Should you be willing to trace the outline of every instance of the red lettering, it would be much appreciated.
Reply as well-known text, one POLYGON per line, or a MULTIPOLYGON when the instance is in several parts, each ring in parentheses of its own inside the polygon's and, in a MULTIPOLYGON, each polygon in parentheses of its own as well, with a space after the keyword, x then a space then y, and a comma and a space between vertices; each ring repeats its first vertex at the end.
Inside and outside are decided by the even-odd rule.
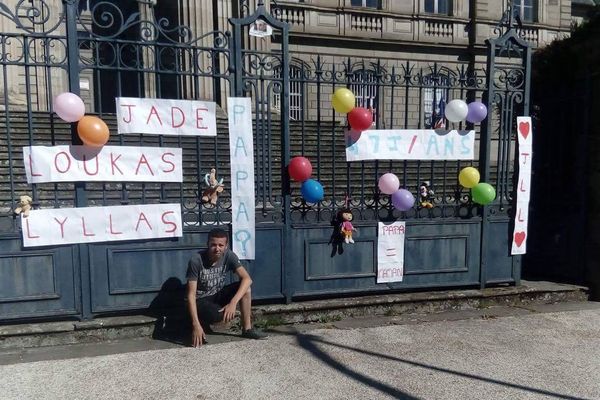
POLYGON ((525 192, 527 191, 524 187, 524 180, 521 180, 520 189, 521 192, 525 192))
POLYGON ((139 167, 140 169, 141 164, 145 164, 153 177, 154 175, 154 174, 144 154, 142 154, 136 168, 135 174, 138 175, 139 167))
POLYGON ((196 125, 197 129, 208 129, 208 127, 204 126, 203 126, 198 122, 203 121, 203 119, 198 112, 203 111, 208 111, 208 109, 204 108, 197 108, 196 111, 196 125))
POLYGON ((135 105, 125 104, 121 104, 122 107, 128 107, 128 113, 129 118, 128 120, 124 118, 123 119, 124 122, 126 123, 130 123, 132 120, 132 115, 131 108, 134 107, 135 107, 135 105))
POLYGON ((26 217, 24 218, 26 225, 27 236, 30 240, 31 239, 39 238, 41 236, 36 235, 32 235, 30 231, 29 221, 28 217, 26 217))
POLYGON ((82 222, 83 234, 85 236, 95 236, 95 234, 93 233, 88 233, 86 229, 85 220, 85 218, 83 217, 81 217, 82 222))
POLYGON ((99 165, 98 156, 94 157, 96 161, 96 169, 95 173, 90 173, 87 168, 86 157, 87 156, 83 155, 83 163, 84 169, 87 175, 94 176, 92 175, 97 175, 99 171, 99 165))
POLYGON ((165 159, 165 156, 168 155, 174 156, 174 154, 170 152, 164 152, 161 157, 162 161, 166 163, 171 165, 171 169, 168 170, 164 169, 162 171, 167 173, 175 170, 175 164, 172 162, 165 159))
POLYGON ((65 217, 63 221, 62 222, 60 221, 55 217, 54 219, 60 226, 61 234, 61 238, 65 239, 64 238, 64 224, 68 218, 69 217, 65 217))
POLYGON ((159 115, 155 107, 153 105, 152 107, 149 114, 147 119, 146 124, 148 124, 153 114, 154 115, 155 115, 158 120, 158 121, 161 126, 163 125, 159 115))
POLYGON ((411 142, 409 149, 409 153, 410 155, 412 151, 415 143, 418 136, 416 135, 414 135, 411 142))
POLYGON ((141 221, 144 220, 148 226, 151 231, 152 229, 152 228, 146 217, 143 212, 141 212, 138 219, 135 230, 138 231, 139 226, 141 221))
POLYGON ((174 128, 178 128, 184 125, 185 121, 185 115, 183 111, 178 107, 171 107, 171 117, 172 127, 174 128), (174 110, 178 110, 180 114, 181 119, 181 123, 178 125, 175 124, 175 119, 174 110))
POLYGON ((120 168, 116 165, 116 161, 123 155, 119 154, 117 158, 113 158, 113 153, 110 153, 111 164, 112 172, 113 176, 115 173, 115 167, 123 176, 123 173, 120 168))
POLYGON ((526 220, 522 219, 521 214, 521 210, 522 212, 521 208, 519 208, 518 213, 518 220, 519 222, 523 222, 526 220))
POLYGON ((29 164, 32 177, 35 176, 42 176, 42 174, 36 174, 33 170, 33 164, 31 154, 29 154, 29 164))
POLYGON ((169 214, 174 214, 174 212, 172 211, 166 211, 161 215, 161 219, 164 224, 167 225, 172 225, 172 229, 165 230, 166 233, 171 233, 176 231, 177 229, 177 224, 173 222, 165 220, 165 216, 169 214))
POLYGON ((527 164, 527 157, 531 154, 529 153, 520 153, 522 154, 520 155, 525 157, 523 161, 523 165, 527 164))
POLYGON ((69 154, 63 151, 56 154, 54 160, 55 169, 59 172, 61 173, 65 173, 68 171, 69 171, 71 164, 71 160, 69 154), (58 158, 62 153, 66 158, 67 162, 68 161, 66 169, 62 170, 60 170, 58 163, 58 158))
POLYGON ((122 232, 117 232, 113 230, 112 214, 109 214, 109 227, 110 233, 115 235, 120 234, 122 234, 122 232))

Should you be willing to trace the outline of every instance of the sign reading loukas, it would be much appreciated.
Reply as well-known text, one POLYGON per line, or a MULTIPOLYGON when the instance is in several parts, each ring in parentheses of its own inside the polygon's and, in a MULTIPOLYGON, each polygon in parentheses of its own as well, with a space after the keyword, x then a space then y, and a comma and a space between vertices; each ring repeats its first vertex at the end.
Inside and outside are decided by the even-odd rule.
POLYGON ((137 205, 54 209, 31 210, 28 217, 21 217, 23 241, 23 246, 28 247, 93 242, 151 239, 181 237, 182 233, 181 208, 180 204, 137 205))
POLYGON ((117 97, 116 102, 118 130, 118 134, 143 134, 197 136, 216 136, 216 103, 205 101, 140 98, 117 97))
POLYGON ((119 146, 104 146, 98 149, 85 146, 62 146, 31 146, 23 148, 24 162, 28 183, 87 181, 151 182, 182 182, 182 150, 178 148, 166 148, 119 146))

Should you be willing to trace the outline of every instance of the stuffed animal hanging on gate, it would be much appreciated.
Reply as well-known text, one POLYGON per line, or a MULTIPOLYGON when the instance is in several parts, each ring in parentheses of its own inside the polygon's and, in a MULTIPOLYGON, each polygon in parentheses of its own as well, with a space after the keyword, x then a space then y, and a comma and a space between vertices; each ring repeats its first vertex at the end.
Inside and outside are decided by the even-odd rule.
POLYGON ((222 193, 224 189, 223 178, 219 180, 216 179, 216 169, 211 167, 210 173, 205 174, 205 182, 208 187, 203 191, 202 195, 202 199, 203 203, 209 203, 213 205, 217 205, 218 194, 222 193))
POLYGON ((353 236, 353 231, 356 231, 351 222, 353 218, 353 214, 349 208, 345 208, 340 210, 338 214, 338 220, 340 223, 340 231, 344 239, 345 243, 354 243, 353 236))
POLYGON ((420 186, 419 189, 420 206, 423 208, 434 208, 433 200, 434 192, 430 185, 430 181, 423 181, 420 186))
POLYGON ((32 199, 31 197, 27 195, 23 195, 22 197, 21 195, 18 204, 18 206, 14 211, 15 214, 21 214, 25 217, 29 217, 29 211, 31 210, 32 206, 32 199))

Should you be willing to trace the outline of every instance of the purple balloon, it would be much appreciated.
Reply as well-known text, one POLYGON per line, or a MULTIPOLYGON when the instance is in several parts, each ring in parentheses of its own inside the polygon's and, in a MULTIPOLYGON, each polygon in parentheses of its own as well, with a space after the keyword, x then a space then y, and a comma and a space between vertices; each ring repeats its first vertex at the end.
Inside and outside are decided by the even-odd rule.
POLYGON ((487 107, 482 103, 478 101, 475 101, 468 104, 468 111, 466 119, 469 122, 474 123, 478 123, 482 121, 486 118, 487 114, 487 107))
POLYGON ((399 189, 398 191, 394 192, 391 196, 392 203, 395 208, 401 211, 406 211, 412 208, 414 204, 415 199, 411 192, 405 189, 399 189))

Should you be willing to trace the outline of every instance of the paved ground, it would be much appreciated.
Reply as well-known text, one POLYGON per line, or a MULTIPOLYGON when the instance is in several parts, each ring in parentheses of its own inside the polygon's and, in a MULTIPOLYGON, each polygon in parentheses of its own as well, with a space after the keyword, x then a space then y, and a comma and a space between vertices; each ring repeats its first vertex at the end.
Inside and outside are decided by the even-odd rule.
POLYGON ((0 391, 2 399, 353 399, 393 398, 428 399, 600 399, 600 303, 567 303, 530 309, 503 308, 398 317, 353 319, 310 326, 284 327, 266 341, 250 341, 224 335, 209 336, 210 344, 200 349, 187 348, 168 343, 143 339, 100 344, 0 352, 0 391))

